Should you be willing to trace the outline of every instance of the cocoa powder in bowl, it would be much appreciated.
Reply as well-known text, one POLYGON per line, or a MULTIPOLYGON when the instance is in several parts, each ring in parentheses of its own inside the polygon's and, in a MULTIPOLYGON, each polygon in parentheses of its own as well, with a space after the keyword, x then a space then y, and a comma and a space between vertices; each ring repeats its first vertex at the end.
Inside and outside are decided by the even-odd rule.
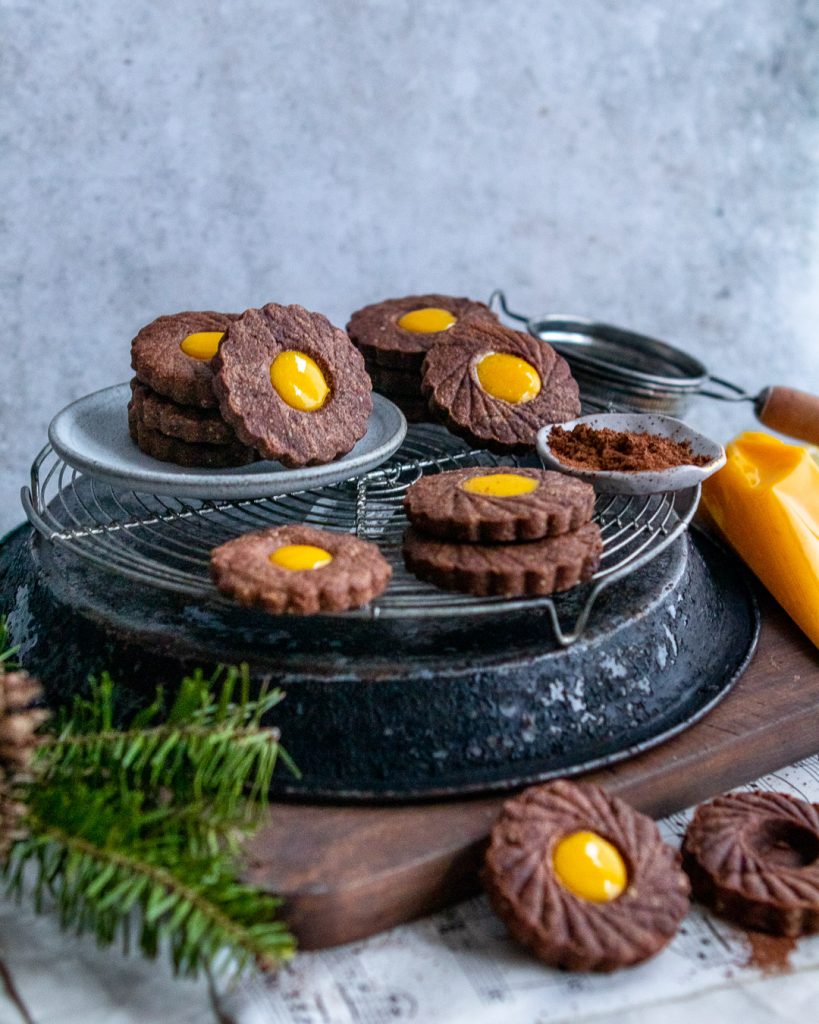
POLYGON ((569 431, 557 425, 551 430, 548 441, 550 450, 561 462, 580 469, 625 472, 656 471, 683 465, 703 466, 711 461, 710 456, 694 454, 689 441, 676 441, 668 437, 647 433, 615 431, 609 428, 596 429, 582 422, 569 431))

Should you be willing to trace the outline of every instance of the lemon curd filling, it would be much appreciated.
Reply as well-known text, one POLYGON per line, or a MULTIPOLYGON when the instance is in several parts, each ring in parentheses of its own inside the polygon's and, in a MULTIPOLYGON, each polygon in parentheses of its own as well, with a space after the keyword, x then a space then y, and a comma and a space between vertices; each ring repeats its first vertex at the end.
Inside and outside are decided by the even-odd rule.
POLYGON ((296 544, 282 546, 269 555, 269 560, 274 564, 291 571, 299 571, 319 569, 327 565, 333 560, 333 556, 326 550, 317 546, 296 544))
POLYGON ((620 896, 627 886, 628 881, 626 865, 619 851, 605 839, 592 831, 577 831, 558 841, 553 854, 553 869, 560 883, 573 895, 592 902, 608 902, 620 896))
POLYGON ((284 402, 289 406, 300 411, 310 412, 320 409, 326 401, 330 390, 324 375, 315 361, 304 353, 294 350, 287 350, 280 353, 270 366, 270 378, 273 387, 284 402))
POLYGON ((211 331, 190 333, 180 343, 181 350, 187 355, 198 360, 209 361, 216 355, 220 342, 225 332, 211 331))
POLYGON ((530 493, 538 487, 538 480, 523 475, 512 473, 494 473, 470 477, 461 485, 462 490, 472 493, 497 497, 508 497, 530 493))
POLYGON ((408 312, 399 318, 397 322, 398 326, 405 330, 415 333, 437 333, 447 330, 456 323, 457 318, 445 309, 434 307, 426 307, 408 312))
POLYGON ((489 396, 515 404, 521 404, 533 400, 541 391, 541 379, 536 369, 522 358, 506 353, 490 353, 481 357, 476 364, 477 377, 481 387, 489 396))

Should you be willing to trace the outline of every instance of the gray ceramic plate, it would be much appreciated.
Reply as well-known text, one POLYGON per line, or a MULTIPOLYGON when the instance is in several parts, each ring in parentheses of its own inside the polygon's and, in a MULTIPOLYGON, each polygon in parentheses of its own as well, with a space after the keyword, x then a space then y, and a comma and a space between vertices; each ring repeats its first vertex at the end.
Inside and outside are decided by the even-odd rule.
POLYGON ((672 417, 654 414, 624 413, 600 413, 541 428, 537 436, 537 450, 546 468, 557 470, 589 482, 600 492, 627 494, 641 494, 680 490, 696 486, 723 466, 726 460, 724 448, 719 444, 700 434, 683 422, 672 417), (676 441, 689 441, 694 454, 708 456, 709 462, 702 466, 686 465, 666 469, 630 472, 581 469, 567 465, 554 456, 549 446, 550 433, 555 426, 561 426, 568 431, 580 423, 587 424, 596 429, 609 428, 616 431, 649 433, 671 438, 676 441))
POLYGON ((287 469, 277 462, 263 461, 239 468, 225 469, 192 469, 156 460, 141 452, 130 438, 127 422, 127 408, 131 387, 126 383, 101 390, 76 401, 60 412, 49 425, 49 439, 56 453, 72 467, 120 488, 169 496, 217 500, 230 500, 274 496, 338 482, 370 471, 390 457, 402 443, 407 429, 406 421, 400 410, 381 395, 373 394, 374 406, 365 435, 348 454, 330 463, 296 469, 287 469))

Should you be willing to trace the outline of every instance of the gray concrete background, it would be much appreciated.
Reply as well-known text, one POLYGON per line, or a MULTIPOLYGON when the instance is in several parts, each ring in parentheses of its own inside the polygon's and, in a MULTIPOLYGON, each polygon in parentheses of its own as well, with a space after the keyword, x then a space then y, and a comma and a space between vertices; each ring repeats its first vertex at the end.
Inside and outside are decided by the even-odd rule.
MULTIPOLYGON (((790 0, 575 0, 571 4, 530 0, 257 0, 112 3, 108 0, 64 0, 49 4, 2 0, 0 292, 5 328, 0 338, 0 532, 21 518, 17 494, 53 413, 79 395, 129 376, 129 342, 138 327, 158 314, 186 308, 241 309, 268 301, 299 302, 343 324, 350 311, 366 302, 421 289, 485 297, 499 283, 523 312, 570 311, 626 324, 686 345, 716 370, 753 389, 774 381, 819 391, 819 248, 819 2, 790 0)), ((701 403, 690 418, 721 438, 753 422, 748 410, 701 403)))

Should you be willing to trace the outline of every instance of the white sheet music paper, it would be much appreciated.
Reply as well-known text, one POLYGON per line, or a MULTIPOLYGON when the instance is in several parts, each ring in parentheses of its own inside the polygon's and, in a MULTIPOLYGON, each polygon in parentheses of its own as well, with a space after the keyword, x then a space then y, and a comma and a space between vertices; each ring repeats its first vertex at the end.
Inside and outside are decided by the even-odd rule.
MULTIPOLYGON (((699 992, 751 983, 763 973, 749 964, 751 949, 744 933, 705 911, 693 907, 672 943, 659 956, 637 967, 607 975, 567 974, 547 968, 514 946, 484 898, 476 898, 445 912, 361 942, 329 950, 299 955, 277 978, 265 983, 250 980, 225 1001, 238 1024, 394 1024, 398 1021, 439 1022, 443 1024, 509 1024, 510 1020, 547 1024, 578 1020, 693 995, 699 992)), ((819 802, 819 759, 818 755, 742 788, 787 791, 803 799, 819 802)), ((819 966, 819 936, 803 938, 790 956, 790 971, 800 973, 819 966)), ((809 975, 801 986, 790 985, 777 991, 777 1010, 788 1020, 788 993, 804 1007, 806 982, 819 998, 819 976, 809 975)), ((686 811, 659 822, 664 837, 678 846, 690 815, 686 811)))

